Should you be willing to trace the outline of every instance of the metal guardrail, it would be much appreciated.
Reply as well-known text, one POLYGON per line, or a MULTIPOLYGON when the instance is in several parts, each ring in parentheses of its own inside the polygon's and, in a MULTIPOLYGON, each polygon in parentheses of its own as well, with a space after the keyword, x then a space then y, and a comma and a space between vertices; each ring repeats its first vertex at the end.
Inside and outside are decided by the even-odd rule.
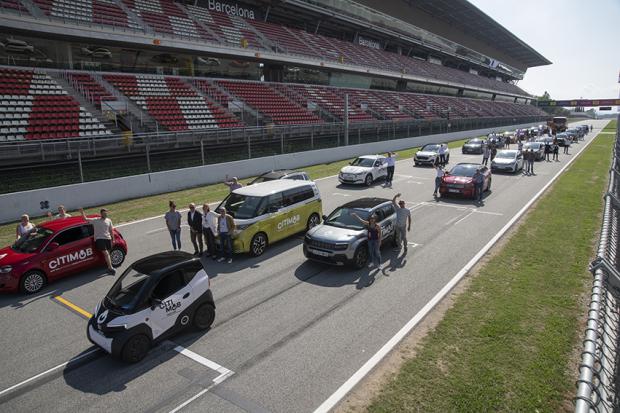
POLYGON ((575 404, 575 413, 598 412, 614 412, 620 410, 618 372, 620 365, 619 361, 620 305, 620 166, 620 131, 616 137, 608 191, 605 196, 605 206, 601 234, 596 258, 589 267, 593 277, 593 283, 581 359, 575 404))

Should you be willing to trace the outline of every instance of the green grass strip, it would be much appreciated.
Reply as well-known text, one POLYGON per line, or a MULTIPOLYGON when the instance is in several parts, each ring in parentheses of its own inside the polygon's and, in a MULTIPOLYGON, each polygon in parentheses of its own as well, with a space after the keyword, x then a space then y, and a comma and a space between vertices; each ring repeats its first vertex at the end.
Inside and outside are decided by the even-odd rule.
POLYGON ((422 342, 415 357, 405 362, 400 371, 379 393, 368 408, 368 412, 554 412, 562 409, 564 401, 572 399, 577 371, 568 361, 576 346, 580 345, 582 331, 578 320, 587 312, 579 298, 590 288, 590 277, 587 267, 595 252, 593 240, 598 239, 603 207, 602 195, 606 189, 613 136, 600 135, 536 205, 503 248, 483 266, 466 291, 461 295, 436 328, 422 342))
MULTIPOLYGON (((215 202, 224 198, 228 193, 228 188, 222 184, 213 184, 167 193, 117 202, 99 206, 93 206, 87 209, 87 213, 97 213, 102 206, 108 208, 111 212, 110 217, 116 225, 165 213, 169 200, 174 200, 179 207, 184 209, 191 202, 198 204, 215 202)), ((352 159, 347 159, 339 161, 300 168, 308 173, 312 179, 320 178, 337 174, 343 166, 347 165, 352 159)), ((15 230, 17 222, 0 225, 0 245, 5 246, 15 241, 15 230)), ((397 151, 399 160, 412 158, 418 147, 397 151)), ((459 140, 448 143, 450 148, 458 148, 463 145, 465 140, 459 140)), ((38 218, 31 221, 38 223, 48 218, 38 218)), ((242 179, 242 183, 250 181, 253 177, 242 179)), ((77 211, 69 211, 74 215, 77 211)), ((56 206, 51 206, 54 211, 56 206)), ((231 170, 230 176, 234 175, 231 170)))

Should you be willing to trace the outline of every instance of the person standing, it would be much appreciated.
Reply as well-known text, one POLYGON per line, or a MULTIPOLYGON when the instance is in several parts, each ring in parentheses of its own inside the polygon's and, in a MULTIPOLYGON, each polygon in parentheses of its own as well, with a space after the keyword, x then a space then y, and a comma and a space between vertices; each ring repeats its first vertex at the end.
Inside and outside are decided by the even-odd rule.
POLYGON ((553 160, 555 161, 559 161, 559 146, 556 138, 553 142, 552 144, 553 160))
POLYGON ((411 211, 407 208, 405 203, 402 199, 397 202, 395 201, 402 195, 399 193, 394 196, 392 201, 396 210, 396 215, 395 238, 397 246, 394 250, 400 251, 402 243, 402 246, 406 255, 408 248, 407 232, 410 232, 411 228, 411 211))
POLYGON ((571 140, 570 139, 566 139, 564 143, 563 155, 564 154, 569 154, 569 149, 571 144, 571 140))
POLYGON ((518 151, 522 153, 523 151, 523 142, 520 138, 517 143, 517 147, 518 151))
POLYGON ((497 146, 494 142, 491 147, 491 154, 490 158, 492 162, 493 161, 497 154, 497 146))
POLYGON ((395 160, 396 154, 389 151, 386 155, 387 172, 386 181, 385 180, 386 186, 391 186, 392 184, 394 174, 395 170, 395 160))
POLYGON ((203 221, 202 214, 196 210, 194 203, 190 203, 187 218, 188 225, 190 229, 190 238, 194 248, 194 255, 198 256, 203 254, 202 220, 203 221))
POLYGON ((534 166, 536 158, 536 153, 530 147, 529 152, 529 153, 530 175, 535 175, 534 168, 534 166))
POLYGON ((169 201, 169 210, 164 216, 167 228, 168 228, 172 242, 173 250, 181 250, 181 224, 182 218, 181 213, 176 210, 176 205, 173 201, 169 201))
POLYGON ((84 220, 85 220, 93 224, 93 237, 95 241, 95 248, 101 252, 107 265, 107 270, 108 274, 114 275, 116 272, 112 265, 110 252, 114 243, 114 228, 111 220, 108 216, 108 211, 105 207, 100 210, 100 217, 92 218, 87 217, 85 211, 80 207, 80 212, 84 220))
POLYGON ((232 263, 233 246, 232 245, 232 236, 236 228, 233 217, 226 213, 226 209, 222 207, 219 210, 220 214, 218 218, 217 224, 220 242, 221 252, 222 256, 218 260, 219 263, 227 259, 228 264, 232 263))
POLYGON ((444 144, 440 144, 438 151, 439 159, 439 163, 441 166, 445 166, 447 164, 446 155, 446 147, 444 144))
POLYGON ((217 221, 218 217, 215 213, 210 210, 210 206, 207 203, 203 204, 202 225, 202 229, 207 249, 207 256, 211 256, 215 260, 217 257, 217 252, 215 239, 215 235, 217 232, 217 221))
POLYGON ((526 149, 524 153, 523 152, 523 156, 525 164, 524 172, 522 172, 526 175, 529 175, 530 173, 530 155, 531 157, 530 151, 526 149))
POLYGON ((484 144, 483 145, 483 155, 482 164, 486 166, 488 165, 488 162, 490 155, 489 141, 488 141, 484 144))
POLYGON ((367 236, 368 244, 369 262, 368 267, 371 268, 376 265, 379 270, 382 270, 380 246, 382 237, 381 228, 378 223, 375 215, 371 215, 367 222, 354 212, 350 214, 360 221, 363 225, 367 227, 367 236))
POLYGON ((225 185, 229 187, 230 192, 231 192, 242 187, 244 186, 240 183, 239 182, 237 177, 233 177, 229 182, 228 177, 228 175, 226 175, 226 180, 224 183, 225 185))
POLYGON ((445 172, 442 166, 440 165, 435 165, 436 172, 435 183, 435 189, 433 195, 435 197, 437 197, 440 186, 444 176, 445 176, 445 172))
POLYGON ((480 203, 482 202, 483 194, 484 176, 481 172, 480 168, 478 168, 473 176, 474 189, 475 189, 474 197, 477 202, 480 203))
POLYGON ((21 217, 20 222, 16 228, 16 241, 31 234, 36 227, 36 225, 29 221, 29 215, 23 214, 21 217))
POLYGON ((550 162, 551 146, 550 142, 548 141, 549 140, 545 141, 545 147, 544 151, 545 155, 545 158, 547 162, 550 162))
POLYGON ((47 216, 51 219, 64 219, 69 218, 72 216, 71 215, 67 213, 65 208, 63 205, 59 205, 58 208, 58 213, 55 218, 51 212, 52 211, 48 211, 47 216))

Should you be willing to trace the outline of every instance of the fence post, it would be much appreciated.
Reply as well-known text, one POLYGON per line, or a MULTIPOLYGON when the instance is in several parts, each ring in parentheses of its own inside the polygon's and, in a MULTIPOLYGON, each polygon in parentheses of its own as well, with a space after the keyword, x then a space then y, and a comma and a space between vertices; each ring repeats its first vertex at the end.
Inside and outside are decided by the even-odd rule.
MULTIPOLYGON (((248 159, 250 159, 252 158, 251 147, 251 137, 249 136, 247 136, 247 143, 248 155, 248 159)), ((245 128, 244 130, 244 135, 245 133, 245 128)))
POLYGON ((311 132, 310 141, 311 145, 311 149, 314 149, 314 127, 312 127, 311 132))
POLYGON ((146 153, 147 169, 148 173, 151 173, 150 153, 150 145, 151 144, 147 143, 146 148, 146 153))
POLYGON ((285 153, 284 148, 284 131, 282 131, 280 132, 281 136, 280 138, 281 150, 281 154, 283 154, 285 153))
POLYGON ((201 155, 202 164, 204 167, 205 163, 205 159, 204 146, 204 140, 202 137, 200 141, 201 155))
POLYGON ((82 164, 81 152, 82 151, 78 150, 78 162, 80 178, 80 182, 83 183, 84 183, 83 167, 82 164))

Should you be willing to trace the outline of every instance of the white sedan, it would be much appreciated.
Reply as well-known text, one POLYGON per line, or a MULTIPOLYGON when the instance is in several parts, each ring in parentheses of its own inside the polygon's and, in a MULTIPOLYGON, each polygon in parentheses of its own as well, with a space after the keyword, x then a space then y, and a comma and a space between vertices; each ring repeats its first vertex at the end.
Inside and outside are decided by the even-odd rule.
POLYGON ((449 163, 450 153, 447 143, 440 143, 438 144, 427 144, 422 147, 414 156, 414 165, 418 166, 422 164, 433 165, 436 163, 439 156, 440 147, 443 146, 443 149, 446 163, 449 163))
POLYGON ((385 156, 379 155, 365 155, 357 158, 347 166, 343 167, 340 172, 338 177, 340 182, 344 184, 364 184, 368 186, 372 185, 374 181, 387 177, 387 164, 385 156))

